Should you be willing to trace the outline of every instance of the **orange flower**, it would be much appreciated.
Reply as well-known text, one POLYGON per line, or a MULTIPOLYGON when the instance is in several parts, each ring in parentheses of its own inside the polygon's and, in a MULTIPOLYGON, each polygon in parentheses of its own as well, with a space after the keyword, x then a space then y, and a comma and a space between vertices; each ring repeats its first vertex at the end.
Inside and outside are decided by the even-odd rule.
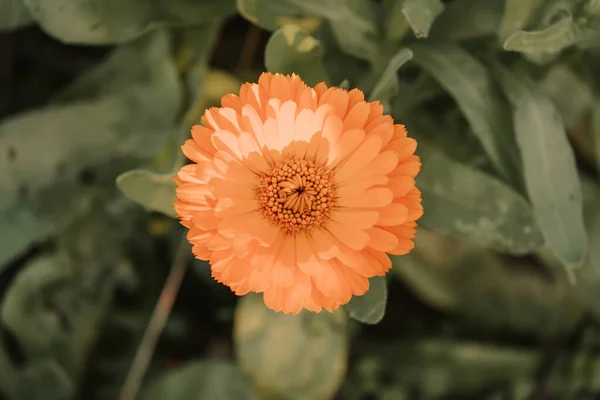
POLYGON ((186 156, 195 163, 182 167, 175 179, 178 185, 175 209, 183 225, 189 228, 188 239, 197 258, 209 261, 214 279, 228 286, 238 295, 254 292, 263 293, 265 304, 273 310, 296 314, 304 308, 316 312, 326 309, 332 311, 349 302, 353 295, 363 295, 369 288, 368 277, 383 276, 392 266, 387 254, 402 255, 412 250, 417 219, 422 215, 421 196, 413 181, 421 166, 419 157, 415 155, 416 141, 407 137, 405 127, 394 123, 390 116, 382 115, 383 107, 377 102, 368 103, 359 89, 348 91, 320 83, 313 90, 297 76, 263 73, 257 83, 242 84, 239 96, 231 94, 222 97, 222 107, 209 109, 204 113, 205 126, 197 125, 192 128, 192 137, 181 147, 186 156))

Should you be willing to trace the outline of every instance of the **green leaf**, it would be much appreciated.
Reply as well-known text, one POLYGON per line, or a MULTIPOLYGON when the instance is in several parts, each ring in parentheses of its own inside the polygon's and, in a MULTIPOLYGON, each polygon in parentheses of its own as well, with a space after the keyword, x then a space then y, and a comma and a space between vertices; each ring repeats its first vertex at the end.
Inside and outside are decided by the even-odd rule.
MULTIPOLYGON (((447 277, 411 253, 403 256, 389 256, 393 263, 392 272, 396 275, 414 291, 414 293, 426 303, 433 306, 438 309, 453 309, 459 305, 459 297, 456 292, 457 289, 448 281, 447 277)), ((415 248, 421 245, 415 238, 415 248)), ((417 231, 418 236, 423 229, 417 231)), ((438 248, 433 251, 439 251, 438 248)))
POLYGON ((55 315, 46 311, 41 296, 42 290, 53 284, 67 281, 71 276, 71 272, 66 266, 65 259, 52 256, 44 256, 36 259, 28 264, 11 283, 1 304, 0 315, 3 324, 17 339, 27 359, 36 359, 51 356, 56 337, 53 336, 59 323, 55 315))
POLYGON ((520 169, 521 165, 515 143, 510 131, 510 111, 494 88, 492 80, 486 68, 462 48, 452 45, 431 45, 415 45, 411 47, 414 53, 413 61, 429 73, 449 92, 468 121, 474 133, 481 143, 483 148, 498 172, 510 183, 517 187, 521 185, 520 169))
POLYGON ((352 56, 344 52, 340 47, 330 27, 326 25, 319 31, 319 38, 324 50, 324 55, 323 59, 326 70, 332 84, 348 80, 350 87, 363 87, 363 81, 372 77, 372 67, 370 63, 352 56))
POLYGON ((157 378, 142 389, 138 399, 142 400, 256 400, 260 399, 253 388, 235 365, 228 361, 217 359, 209 359, 190 362, 157 378))
MULTIPOLYGON (((71 239, 72 247, 78 247, 77 264, 82 269, 78 272, 65 252, 55 253, 38 257, 26 265, 11 283, 1 305, 0 314, 4 327, 14 335, 27 362, 35 362, 42 359, 52 359, 57 361, 71 377, 76 379, 81 376, 87 363, 92 344, 96 339, 99 332, 99 324, 113 295, 116 281, 116 271, 110 266, 102 265, 106 260, 99 256, 100 251, 93 251, 93 256, 88 255, 81 244, 82 240, 75 245, 71 239)), ((83 237, 90 231, 83 229, 83 237)), ((78 235, 82 236, 82 229, 78 229, 78 235)), ((117 255, 112 260, 118 259, 117 255)))
POLYGON ((503 42, 513 33, 525 27, 536 8, 539 2, 538 0, 506 0, 505 4, 504 15, 498 35, 503 42))
POLYGON ((548 52, 552 53, 557 52, 574 43, 573 36, 573 32, 574 26, 572 16, 569 16, 561 20, 540 31, 519 31, 514 33, 507 38, 503 46, 505 50, 509 51, 526 52, 530 53, 541 52, 548 52))
POLYGON ((592 119, 592 132, 594 137, 596 160, 597 165, 600 166, 600 103, 596 103, 593 110, 592 119))
POLYGON ((541 87, 546 94, 552 99, 564 122, 566 127, 573 127, 582 122, 593 107, 594 97, 592 89, 588 83, 581 78, 566 64, 554 64, 548 71, 540 83, 541 87))
POLYGON ((597 46, 597 41, 600 37, 600 32, 597 21, 592 17, 588 19, 585 16, 577 17, 567 10, 563 10, 567 15, 561 19, 540 30, 534 31, 518 31, 509 36, 504 43, 504 50, 526 53, 557 53, 566 48, 572 45, 580 43, 585 47, 593 47, 597 46))
POLYGON ((60 364, 54 360, 48 359, 49 360, 37 361, 30 365, 20 372, 16 385, 17 387, 17 400, 69 400, 73 398, 76 390, 75 385, 72 379, 60 364))
POLYGON ((51 106, 11 117, 0 122, 0 148, 7 150, 0 153, 0 237, 7 238, 0 243, 0 264, 14 257, 33 243, 60 231, 77 216, 83 215, 95 197, 99 195, 102 183, 112 182, 122 167, 117 161, 124 158, 137 160, 154 156, 171 133, 178 128, 176 124, 181 105, 181 88, 173 62, 170 58, 170 37, 165 31, 156 31, 134 42, 121 46, 101 65, 85 73, 54 99, 51 106), (92 170, 98 184, 86 184, 81 180, 92 170))
POLYGON ((402 40, 410 29, 410 25, 403 11, 404 5, 402 1, 390 1, 388 2, 384 2, 385 24, 384 26, 385 36, 387 42, 396 44, 402 40))
POLYGON ((369 290, 363 296, 353 296, 351 300, 346 306, 349 316, 354 319, 366 324, 377 324, 384 318, 387 301, 387 283, 385 277, 375 276, 369 280, 370 286, 369 290))
POLYGON ((125 196, 141 205, 146 209, 150 211, 156 211, 171 217, 176 217, 173 204, 176 199, 176 184, 173 180, 173 174, 160 175, 147 170, 138 169, 124 172, 116 180, 117 185, 125 196))
POLYGON ((402 7, 402 10, 412 29, 417 38, 427 38, 430 29, 435 19, 441 14, 444 9, 444 4, 439 0, 405 0, 402 7))
POLYGON ((536 223, 531 205, 520 195, 504 183, 478 170, 451 160, 439 150, 431 147, 422 141, 418 145, 423 167, 416 180, 419 188, 422 192, 422 202, 425 212, 418 222, 424 226, 437 230, 441 233, 462 238, 497 251, 518 255, 532 253, 543 244, 543 239, 536 223))
MULTIPOLYGON (((12 399, 15 398, 16 383, 17 375, 17 371, 15 367, 11 361, 7 352, 4 346, 0 346, 0 395, 1 395, 8 399, 12 399)), ((4 338, 0 332, 0 339, 5 339, 4 338)), ((6 344, 6 340, 1 341, 6 344)))
POLYGON ((263 294, 250 294, 239 299, 236 306, 233 323, 233 332, 237 364, 259 390, 263 398, 276 399, 332 399, 344 381, 348 360, 349 338, 347 315, 341 308, 332 312, 323 311, 318 313, 304 310, 297 315, 275 312, 265 306, 263 294))
POLYGON ((236 0, 238 9, 241 15, 251 22, 265 29, 272 31, 287 24, 303 25, 307 28, 316 28, 320 25, 319 19, 327 20, 340 47, 347 53, 364 60, 369 60, 373 54, 375 47, 374 39, 376 32, 374 14, 370 4, 362 0, 281 0, 277 1, 265 0, 236 0))
MULTIPOLYGON (((600 292, 600 247, 596 246, 590 246, 587 259, 584 265, 580 268, 573 270, 576 280, 577 288, 576 292, 594 315, 596 319, 600 319, 600 303, 597 298, 600 292)), ((586 228, 590 243, 599 243, 600 237, 600 201, 600 188, 596 181, 581 175, 584 203, 584 215, 586 228)))
POLYGON ((307 32, 294 25, 286 25, 274 33, 269 40, 265 52, 265 65, 269 71, 275 73, 290 74, 295 73, 299 75, 308 85, 313 86, 320 82, 328 81, 327 75, 323 63, 323 50, 320 42, 307 32))
POLYGON ((454 0, 446 4, 445 9, 436 20, 430 31, 429 39, 434 39, 458 41, 466 40, 496 34, 500 25, 503 15, 504 1, 458 0, 454 0))
POLYGON ((412 51, 409 49, 403 48, 391 59, 382 74, 379 78, 374 88, 369 97, 369 101, 379 100, 380 101, 389 101, 398 92, 399 86, 398 78, 397 74, 399 69, 407 62, 412 59, 413 55, 412 51))
POLYGON ((241 16, 252 23, 262 28, 270 31, 274 31, 281 27, 287 19, 304 13, 302 10, 287 1, 255 0, 236 0, 237 9, 241 16))
POLYGON ((362 60, 371 60, 374 54, 376 44, 375 40, 377 31, 375 23, 375 16, 370 2, 366 2, 362 0, 331 0, 327 1, 317 0, 286 0, 290 3, 310 14, 327 19, 330 25, 334 35, 342 50, 347 53, 362 60))
POLYGON ((137 38, 154 29, 167 26, 193 25, 232 15, 235 11, 235 0, 172 0, 159 2, 142 0, 126 0, 97 2, 93 0, 61 0, 59 5, 42 0, 24 0, 34 18, 47 33, 66 43, 107 44, 115 44, 127 42, 137 38))
MULTIPOLYGON (((34 111, 5 120, 0 126, 0 148, 8 149, 9 155, 0 155, 0 234, 4 239, 0 244, 0 265, 14 257, 34 242, 44 239, 48 235, 57 233, 75 218, 85 212, 93 195, 94 186, 86 186, 80 182, 80 175, 112 157, 119 142, 112 127, 132 116, 125 114, 122 103, 109 100, 91 104, 87 103, 74 104, 64 108, 54 108, 38 111, 34 111)), ((96 174, 109 174, 109 169, 97 169, 96 174)))
POLYGON ((27 8, 24 3, 24 0, 0 0, 0 31, 17 29, 31 24, 33 20, 27 8))
POLYGON ((551 101, 531 80, 523 75, 510 72, 499 65, 496 69, 498 78, 514 108, 514 127, 518 144, 523 161, 525 185, 533 206, 535 215, 546 242, 558 259, 568 265, 578 265, 583 262, 587 248, 587 238, 583 221, 581 185, 579 179, 574 155, 569 143, 560 115, 551 101))

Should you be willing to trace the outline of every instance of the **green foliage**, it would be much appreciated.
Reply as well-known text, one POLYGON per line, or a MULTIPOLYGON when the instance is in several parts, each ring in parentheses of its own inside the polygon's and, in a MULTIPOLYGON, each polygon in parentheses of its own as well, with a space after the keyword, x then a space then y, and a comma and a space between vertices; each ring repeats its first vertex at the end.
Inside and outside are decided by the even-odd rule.
POLYGON ((231 15, 235 9, 234 0, 211 0, 207 1, 181 0, 150 2, 142 0, 109 1, 99 4, 92 0, 60 0, 50 3, 40 0, 22 0, 27 7, 33 19, 46 31, 51 35, 62 41, 69 43, 102 44, 111 44, 128 42, 152 30, 166 26, 194 25, 200 23, 207 22, 231 15))
POLYGON ((408 22, 412 28, 415 35, 419 38, 426 38, 428 35, 434 20, 442 13, 444 6, 440 0, 429 0, 425 1, 411 0, 405 0, 402 6, 402 11, 408 22))
POLYGON ((132 200, 144 206, 147 210, 160 212, 168 216, 175 217, 175 212, 173 207, 173 203, 176 199, 175 189, 176 185, 173 180, 173 176, 169 174, 164 175, 160 175, 147 170, 138 169, 136 170, 131 170, 122 174, 117 178, 116 183, 123 194, 132 200))
POLYGON ((346 308, 350 317, 363 323, 370 324, 377 324, 382 320, 385 314, 385 309, 387 302, 387 284, 384 277, 374 277, 370 279, 370 287, 366 295, 353 297, 346 307, 346 308))
POLYGON ((514 108, 514 128, 522 159, 526 187, 533 206, 537 221, 544 235, 546 242, 558 258, 566 264, 577 266, 583 262, 587 252, 587 239, 583 222, 581 188, 573 153, 569 145, 562 120, 554 105, 534 84, 525 77, 514 75, 503 69, 498 69, 498 74, 506 93, 514 108))
POLYGON ((312 36, 295 25, 285 25, 271 36, 265 50, 265 65, 269 71, 275 73, 290 74, 295 73, 301 76, 306 83, 313 86, 320 82, 328 82, 327 74, 323 64, 323 50, 321 44, 312 36))
POLYGON ((245 377, 234 364, 218 359, 192 362, 162 376, 148 385, 144 392, 140 394, 140 400, 158 400, 162 399, 185 400, 191 399, 204 400, 227 400, 231 399, 250 400, 259 399, 254 390, 245 377))
POLYGON ((246 375, 250 377, 260 396, 265 399, 277 399, 283 394, 292 398, 329 399, 335 394, 345 374, 348 353, 347 318, 342 309, 331 313, 312 313, 305 310, 296 316, 273 312, 265 306, 260 295, 251 294, 239 300, 234 316, 234 342, 239 365, 246 375))
POLYGON ((409 49, 401 49, 389 62, 376 83, 369 97, 369 101, 379 100, 381 102, 388 102, 392 96, 393 96, 399 91, 399 85, 397 73, 398 71, 404 64, 412 59, 413 55, 412 51, 409 49))
POLYGON ((30 24, 32 20, 30 13, 23 0, 2 0, 0 3, 0 31, 16 29, 30 24))
POLYGON ((117 399, 172 263, 190 263, 193 254, 176 252, 184 230, 174 216, 175 174, 186 161, 180 147, 207 107, 220 106, 221 95, 236 93, 244 80, 254 82, 262 70, 298 75, 311 86, 320 82, 363 91, 368 101, 376 101, 417 140, 422 169, 416 179, 425 211, 418 224, 414 250, 404 256, 392 256, 389 276, 370 278, 370 289, 335 312, 280 314, 267 309, 260 293, 237 298, 212 278, 209 265, 198 260, 180 290, 160 299, 159 311, 173 310, 153 353, 137 399, 253 399, 325 400, 402 399, 581 398, 600 394, 600 298, 600 0, 381 0, 0 0, 0 282, 0 396, 1 400, 117 399))
POLYGON ((416 179, 423 196, 423 206, 429 211, 420 219, 423 225, 436 229, 445 234, 462 237, 480 245, 499 251, 515 254, 527 254, 535 252, 542 246, 543 241, 530 204, 516 191, 492 176, 454 161, 435 148, 429 148, 425 142, 421 147, 420 153, 424 167, 416 179))
POLYGON ((506 106, 499 98, 499 94, 494 91, 492 80, 486 68, 482 65, 466 51, 457 46, 445 45, 422 45, 412 47, 414 54, 414 61, 435 78, 453 97, 469 122, 474 133, 481 143, 483 148, 501 176, 511 183, 518 185, 520 180, 517 175, 520 171, 520 162, 516 151, 516 147, 509 132, 508 123, 508 111, 506 106))

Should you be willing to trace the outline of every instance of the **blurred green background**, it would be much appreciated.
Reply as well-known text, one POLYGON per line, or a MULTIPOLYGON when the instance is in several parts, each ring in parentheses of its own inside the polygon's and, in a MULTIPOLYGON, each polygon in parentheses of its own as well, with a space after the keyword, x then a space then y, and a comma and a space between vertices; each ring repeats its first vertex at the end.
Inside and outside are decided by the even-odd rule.
POLYGON ((31 0, 0 0, 0 399, 5 400, 134 400, 223 400, 264 399, 314 400, 489 399, 600 399, 600 135, 600 0, 31 0), (423 166, 416 183, 423 193, 424 216, 420 219, 415 251, 393 259, 394 268, 386 279, 373 280, 371 290, 338 312, 287 316, 268 311, 257 296, 238 298, 211 278, 208 265, 193 258, 182 236, 186 233, 173 217, 174 173, 185 161, 179 148, 205 109, 265 71, 299 74, 311 85, 323 80, 332 85, 362 89, 369 100, 377 100, 418 140, 423 166))

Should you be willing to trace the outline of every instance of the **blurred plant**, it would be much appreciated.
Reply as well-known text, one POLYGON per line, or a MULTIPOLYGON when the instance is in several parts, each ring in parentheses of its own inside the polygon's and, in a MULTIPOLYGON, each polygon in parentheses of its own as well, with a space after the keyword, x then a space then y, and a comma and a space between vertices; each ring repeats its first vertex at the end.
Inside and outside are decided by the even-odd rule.
POLYGON ((119 397, 127 375, 137 378, 130 400, 141 386, 139 398, 253 399, 257 398, 342 399, 529 398, 589 398, 600 393, 598 366, 600 307, 600 169, 600 2, 596 0, 371 0, 126 0, 99 2, 88 0, 0 0, 0 70, 2 118, 0 125, 0 340, 0 397, 8 399, 113 399, 119 397), (294 317, 273 314, 251 296, 238 300, 209 278, 207 264, 184 259, 185 280, 161 294, 167 305, 155 309, 165 325, 158 343, 142 341, 143 355, 155 354, 151 360, 133 361, 184 233, 173 218, 174 173, 185 162, 179 148, 206 107, 219 104, 222 94, 236 92, 243 80, 255 80, 264 68, 272 72, 297 73, 311 85, 325 79, 330 85, 363 90, 369 101, 377 100, 418 140, 423 167, 417 179, 425 209, 413 254, 393 258, 392 275, 371 283, 371 290, 338 313, 304 314, 294 317), (80 73, 67 52, 83 51, 94 66, 80 73), (26 35, 39 29, 59 43, 46 48, 26 35), (48 72, 61 63, 68 76, 48 72), (233 54, 227 61, 218 58, 226 50, 233 54), (237 362, 228 352, 234 346, 237 362))

